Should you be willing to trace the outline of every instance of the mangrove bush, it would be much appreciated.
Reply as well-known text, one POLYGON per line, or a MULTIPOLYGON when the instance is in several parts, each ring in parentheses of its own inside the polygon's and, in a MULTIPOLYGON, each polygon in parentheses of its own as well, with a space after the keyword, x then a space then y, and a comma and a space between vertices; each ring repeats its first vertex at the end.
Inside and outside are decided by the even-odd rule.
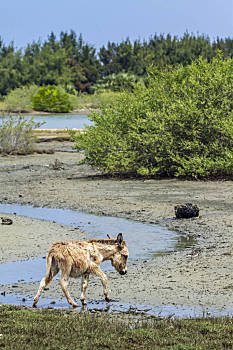
POLYGON ((61 113, 70 112, 73 108, 73 107, 70 101, 69 94, 64 91, 63 88, 52 85, 47 86, 39 88, 37 92, 32 98, 32 104, 34 109, 38 111, 43 111, 55 113, 61 113))
POLYGON ((209 62, 201 57, 187 66, 168 67, 163 70, 159 70, 155 67, 149 67, 146 85, 135 85, 134 92, 124 91, 118 98, 116 102, 102 107, 101 111, 92 114, 91 118, 94 122, 94 126, 90 126, 85 134, 73 135, 78 150, 85 150, 85 162, 92 166, 97 167, 110 174, 142 176, 151 176, 188 177, 197 178, 233 176, 233 168, 233 59, 225 58, 220 53, 209 62))

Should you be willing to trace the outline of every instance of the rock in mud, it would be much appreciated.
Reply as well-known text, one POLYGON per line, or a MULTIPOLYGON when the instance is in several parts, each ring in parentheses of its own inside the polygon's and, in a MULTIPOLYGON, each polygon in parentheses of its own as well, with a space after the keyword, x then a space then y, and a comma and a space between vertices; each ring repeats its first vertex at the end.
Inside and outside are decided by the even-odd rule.
POLYGON ((199 210, 198 206, 191 203, 186 203, 184 204, 175 206, 175 214, 176 218, 180 219, 181 218, 189 218, 198 217, 199 215, 199 210))
POLYGON ((3 225, 9 225, 13 224, 13 220, 9 218, 3 217, 1 217, 2 222, 0 223, 3 225))

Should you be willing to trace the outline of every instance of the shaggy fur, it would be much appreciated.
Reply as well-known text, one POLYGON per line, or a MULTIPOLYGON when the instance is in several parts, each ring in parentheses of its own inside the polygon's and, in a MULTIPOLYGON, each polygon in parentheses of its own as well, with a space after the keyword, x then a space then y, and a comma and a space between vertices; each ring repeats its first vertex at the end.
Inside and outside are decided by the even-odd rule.
POLYGON ((81 290, 81 295, 80 299, 83 305, 87 304, 85 294, 88 285, 89 275, 93 274, 100 277, 102 282, 106 301, 110 301, 107 284, 107 277, 104 272, 100 269, 100 263, 106 260, 110 260, 115 269, 122 275, 127 273, 127 268, 128 250, 127 245, 121 233, 117 235, 117 239, 99 239, 70 241, 64 242, 56 242, 50 247, 47 258, 47 272, 45 277, 41 281, 37 294, 34 299, 33 306, 35 307, 41 295, 45 288, 51 281, 54 276, 61 270, 61 274, 60 285, 69 303, 74 307, 78 306, 72 299, 68 290, 68 281, 69 277, 82 277, 81 290))

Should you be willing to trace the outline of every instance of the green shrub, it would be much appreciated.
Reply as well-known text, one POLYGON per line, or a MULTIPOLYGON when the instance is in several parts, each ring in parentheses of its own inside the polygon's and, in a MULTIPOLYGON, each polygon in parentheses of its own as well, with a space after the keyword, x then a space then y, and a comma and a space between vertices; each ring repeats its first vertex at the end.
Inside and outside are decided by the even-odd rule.
POLYGON ((5 98, 4 103, 4 110, 8 111, 9 112, 25 112, 30 111, 33 109, 32 104, 32 96, 36 94, 38 90, 38 86, 34 85, 30 85, 32 86, 27 86, 19 88, 15 88, 17 89, 11 91, 5 98))
POLYGON ((126 89, 130 91, 132 91, 133 88, 136 83, 141 84, 143 84, 143 79, 138 77, 134 74, 124 73, 120 72, 122 73, 108 75, 102 79, 98 81, 94 86, 93 84, 92 91, 98 93, 99 93, 107 91, 112 91, 116 92, 117 91, 121 91, 122 89, 126 89))
POLYGON ((42 125, 42 123, 36 123, 32 118, 28 120, 20 116, 21 117, 10 117, 5 120, 0 126, 0 153, 5 154, 28 154, 34 152, 34 145, 36 138, 33 133, 33 129, 38 127, 42 125))
POLYGON ((38 92, 32 98, 32 100, 33 108, 38 111, 43 111, 57 113, 67 112, 72 111, 73 107, 70 101, 69 95, 65 92, 63 88, 54 86, 55 85, 50 85, 48 86, 39 88, 38 92))
POLYGON ((104 106, 100 112, 93 113, 90 117, 96 125, 88 127, 88 133, 73 136, 77 146, 77 150, 85 150, 85 162, 110 174, 152 176, 181 176, 198 178, 233 176, 233 77, 233 59, 228 58, 224 60, 220 54, 210 62, 202 58, 185 67, 181 66, 160 71, 150 66, 146 86, 136 86, 133 93, 126 91, 119 95, 118 100, 111 105, 104 106))

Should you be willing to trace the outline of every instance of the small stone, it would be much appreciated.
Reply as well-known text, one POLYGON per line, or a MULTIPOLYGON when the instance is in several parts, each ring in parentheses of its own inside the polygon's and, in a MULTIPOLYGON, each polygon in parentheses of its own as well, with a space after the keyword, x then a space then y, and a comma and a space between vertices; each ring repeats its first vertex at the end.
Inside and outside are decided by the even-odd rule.
POLYGON ((13 220, 9 218, 3 217, 1 217, 2 222, 0 223, 3 225, 9 225, 13 224, 13 220))

